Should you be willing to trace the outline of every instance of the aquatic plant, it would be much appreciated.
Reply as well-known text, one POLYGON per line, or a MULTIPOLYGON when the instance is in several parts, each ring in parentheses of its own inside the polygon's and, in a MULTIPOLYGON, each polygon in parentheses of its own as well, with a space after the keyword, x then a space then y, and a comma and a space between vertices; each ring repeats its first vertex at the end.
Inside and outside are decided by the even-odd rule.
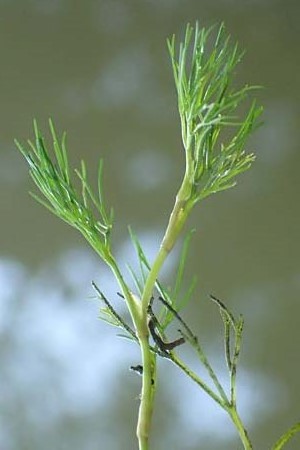
MULTIPOLYGON (((211 195, 235 186, 237 176, 250 168, 255 158, 254 154, 245 150, 247 140, 258 125, 262 109, 255 100, 249 103, 249 95, 258 87, 247 85, 237 88, 233 81, 236 67, 244 54, 226 33, 223 23, 219 28, 201 29, 198 24, 194 27, 187 25, 184 37, 177 50, 175 35, 168 42, 177 94, 183 146, 185 154, 185 168, 182 182, 177 192, 174 205, 158 253, 151 265, 137 236, 130 227, 129 231, 139 264, 139 271, 128 268, 135 285, 135 292, 131 290, 112 249, 114 222, 113 210, 106 207, 102 186, 103 161, 98 164, 98 189, 95 193, 89 184, 85 162, 75 173, 82 188, 77 189, 73 179, 73 172, 69 166, 65 134, 60 138, 50 120, 53 151, 48 150, 36 121, 34 123, 34 141, 28 141, 27 147, 15 142, 29 164, 31 177, 42 195, 32 194, 39 202, 60 218, 79 231, 105 264, 109 266, 119 285, 120 296, 124 299, 132 321, 127 323, 100 288, 93 282, 93 287, 101 302, 101 319, 122 330, 123 335, 139 345, 141 353, 141 363, 130 368, 143 376, 137 430, 137 437, 140 450, 148 450, 157 377, 156 362, 158 357, 172 361, 180 370, 210 396, 230 417, 237 430, 244 449, 249 450, 254 447, 238 412, 236 381, 238 363, 241 347, 244 319, 233 315, 223 301, 212 295, 211 300, 217 305, 224 327, 224 352, 228 370, 229 390, 225 388, 209 359, 200 340, 183 318, 181 310, 193 296, 194 282, 182 295, 182 285, 191 232, 187 233, 183 244, 176 277, 173 287, 166 287, 160 277, 161 269, 181 234, 191 212, 198 202, 202 201, 211 195), (178 347, 183 344, 191 346, 200 363, 206 371, 214 387, 210 387, 178 354, 178 347), (180 328, 178 338, 172 341, 167 338, 168 327, 175 321, 180 328), (154 313, 153 300, 159 301, 160 311, 154 313)), ((274 446, 272 450, 280 450, 284 445, 300 428, 299 423, 286 432, 274 446)))

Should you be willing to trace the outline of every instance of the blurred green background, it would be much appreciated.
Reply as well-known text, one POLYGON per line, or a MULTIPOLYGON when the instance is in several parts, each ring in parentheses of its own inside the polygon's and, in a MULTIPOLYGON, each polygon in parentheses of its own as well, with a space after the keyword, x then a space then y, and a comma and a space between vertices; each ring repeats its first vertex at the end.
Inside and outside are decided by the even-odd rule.
MULTIPOLYGON (((32 135, 32 119, 36 116, 47 137, 47 119, 52 116, 58 129, 67 131, 70 156, 75 166, 84 157, 93 178, 99 156, 105 160, 105 193, 116 214, 116 252, 122 264, 135 259, 126 232, 130 223, 141 239, 150 258, 155 254, 183 171, 183 157, 173 81, 165 41, 173 33, 182 36, 187 21, 205 26, 224 20, 228 30, 247 52, 238 72, 238 82, 264 85, 265 89, 257 94, 265 109, 263 125, 248 144, 257 152, 258 158, 252 170, 240 178, 237 188, 209 199, 193 212, 189 226, 197 228, 190 254, 188 277, 197 274, 198 284, 192 301, 184 315, 198 333, 216 365, 225 378, 220 322, 217 311, 207 300, 209 292, 222 298, 234 312, 245 314, 246 325, 239 377, 240 410, 257 449, 267 449, 287 427, 299 420, 300 262, 299 226, 300 222, 299 137, 300 3, 295 0, 110 0, 0 0, 0 183, 1 239, 0 250, 0 450, 111 450, 136 448, 135 429, 140 379, 128 370, 130 365, 139 363, 139 351, 134 346, 115 337, 115 332, 97 319, 99 305, 92 295, 90 282, 93 278, 120 309, 112 277, 77 234, 33 201, 27 192, 32 188, 26 165, 13 145, 13 137, 24 140, 32 135)), ((160 364, 160 381, 153 427, 153 450, 236 450, 241 448, 234 429, 224 413, 175 368, 164 362, 160 364)), ((171 283, 176 261, 176 251, 165 271, 166 280, 171 283)), ((299 436, 285 448, 300 449, 299 436)))

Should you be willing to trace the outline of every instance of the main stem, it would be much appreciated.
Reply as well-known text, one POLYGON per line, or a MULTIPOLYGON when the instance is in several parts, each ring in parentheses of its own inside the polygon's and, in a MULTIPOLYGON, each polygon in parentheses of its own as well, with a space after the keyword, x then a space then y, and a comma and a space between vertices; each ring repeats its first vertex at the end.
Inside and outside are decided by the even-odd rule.
POLYGON ((143 377, 141 397, 137 427, 137 436, 139 444, 139 450, 148 450, 148 446, 153 408, 154 398, 156 386, 156 357, 150 350, 148 335, 148 328, 147 330, 147 334, 139 337, 142 358, 143 372, 143 377))
POLYGON ((239 415, 237 411, 235 406, 230 406, 230 408, 226 408, 230 416, 238 431, 239 435, 244 447, 244 450, 253 450, 253 447, 247 432, 239 415))
POLYGON ((143 310, 147 310, 157 278, 163 264, 166 258, 173 248, 182 229, 185 223, 189 213, 193 205, 189 200, 190 198, 191 187, 186 176, 176 197, 175 204, 171 213, 168 225, 161 243, 159 251, 146 280, 142 298, 142 306, 143 310))
POLYGON ((113 258, 112 257, 107 261, 115 276, 118 281, 123 293, 133 320, 141 350, 143 373, 143 379, 138 421, 137 430, 137 436, 139 444, 139 450, 148 450, 148 444, 152 413, 153 413, 153 403, 155 391, 156 356, 151 352, 149 342, 149 334, 147 320, 147 314, 145 314, 142 308, 142 304, 129 290, 113 258))
POLYGON ((158 253, 146 280, 141 302, 141 321, 140 328, 137 332, 141 348, 143 369, 141 400, 137 428, 137 435, 139 443, 139 450, 148 450, 148 445, 153 411, 156 377, 156 357, 150 350, 149 341, 148 318, 148 307, 158 275, 162 267, 165 260, 172 249, 183 227, 192 206, 192 203, 188 201, 189 197, 187 194, 187 179, 186 176, 177 195, 174 207, 170 216, 169 222, 158 253))

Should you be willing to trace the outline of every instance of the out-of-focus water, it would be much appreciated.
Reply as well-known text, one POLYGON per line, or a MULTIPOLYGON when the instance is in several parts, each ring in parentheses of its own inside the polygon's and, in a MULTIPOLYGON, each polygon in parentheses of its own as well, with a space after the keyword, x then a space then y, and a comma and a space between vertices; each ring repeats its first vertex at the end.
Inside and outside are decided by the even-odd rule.
MULTIPOLYGON (((222 358, 221 325, 214 307, 207 301, 208 293, 213 293, 226 301, 235 312, 244 314, 246 325, 239 380, 240 409, 257 449, 267 449, 287 427, 299 420, 300 260, 299 229, 300 222, 299 137, 300 90, 299 83, 299 3, 295 1, 197 0, 126 1, 2 0, 0 4, 0 119, 0 209, 1 213, 0 262, 0 450, 67 450, 132 449, 137 447, 134 434, 140 381, 127 367, 140 361, 138 349, 128 342, 115 338, 115 331, 98 320, 98 304, 91 291, 90 280, 96 280, 109 297, 119 302, 115 295, 116 287, 110 275, 77 234, 34 202, 27 193, 32 188, 25 164, 13 145, 13 137, 23 140, 32 135, 32 118, 37 117, 47 136, 47 118, 52 117, 60 130, 67 130, 70 158, 75 166, 84 158, 93 178, 99 156, 104 158, 105 195, 116 211, 116 251, 123 265, 133 259, 126 227, 130 223, 140 236, 150 258, 155 254, 183 171, 183 158, 173 82, 165 41, 172 33, 181 34, 188 20, 206 26, 223 20, 232 35, 247 51, 238 73, 240 83, 260 84, 266 88, 257 94, 265 107, 264 125, 251 140, 248 148, 257 152, 258 158, 252 170, 241 178, 237 188, 209 199, 193 213, 189 225, 196 228, 187 271, 198 276, 198 285, 185 316, 199 333, 223 379, 226 375, 222 358)), ((235 432, 226 416, 188 380, 166 362, 162 362, 153 434, 153 450, 240 449, 235 432)), ((171 282, 177 251, 164 272, 171 282)), ((295 438, 286 449, 300 449, 300 439, 295 438)))

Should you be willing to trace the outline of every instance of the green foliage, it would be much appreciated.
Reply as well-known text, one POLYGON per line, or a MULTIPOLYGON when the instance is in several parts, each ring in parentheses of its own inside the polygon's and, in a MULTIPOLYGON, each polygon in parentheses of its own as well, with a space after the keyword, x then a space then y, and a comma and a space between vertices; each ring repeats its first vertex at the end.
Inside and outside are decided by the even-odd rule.
POLYGON ((220 27, 214 40, 211 35, 214 28, 200 30, 197 23, 195 30, 189 25, 187 26, 184 41, 180 44, 178 60, 176 56, 175 35, 168 43, 178 97, 178 107, 181 121, 182 133, 182 139, 186 154, 186 164, 187 176, 193 186, 192 199, 197 201, 217 192, 234 186, 236 176, 249 168, 255 158, 253 153, 247 154, 244 149, 247 139, 257 125, 257 120, 262 111, 262 107, 257 107, 255 101, 251 105, 249 110, 243 120, 237 118, 237 108, 248 96, 249 92, 257 87, 247 85, 239 89, 234 89, 233 84, 234 71, 242 56, 237 44, 231 45, 229 36, 226 36, 224 25, 220 27), (227 128, 234 129, 233 135, 224 142, 222 131, 227 128), (208 43, 213 49, 208 53, 208 43))
POLYGON ((81 183, 81 193, 78 193, 73 184, 68 159, 66 147, 66 134, 64 133, 60 142, 51 119, 49 123, 53 144, 53 151, 54 161, 46 147, 44 140, 39 131, 36 121, 34 123, 35 142, 28 141, 29 148, 27 151, 18 141, 14 141, 27 161, 30 168, 30 174, 34 182, 40 191, 43 197, 32 194, 35 199, 60 218, 72 226, 79 230, 97 252, 105 259, 109 253, 110 235, 113 223, 113 216, 112 209, 108 215, 104 205, 102 189, 102 176, 103 162, 100 160, 98 171, 98 192, 96 196, 88 183, 86 169, 84 161, 81 164, 81 170, 75 171, 81 183), (95 217, 94 209, 98 213, 98 218, 95 217))

